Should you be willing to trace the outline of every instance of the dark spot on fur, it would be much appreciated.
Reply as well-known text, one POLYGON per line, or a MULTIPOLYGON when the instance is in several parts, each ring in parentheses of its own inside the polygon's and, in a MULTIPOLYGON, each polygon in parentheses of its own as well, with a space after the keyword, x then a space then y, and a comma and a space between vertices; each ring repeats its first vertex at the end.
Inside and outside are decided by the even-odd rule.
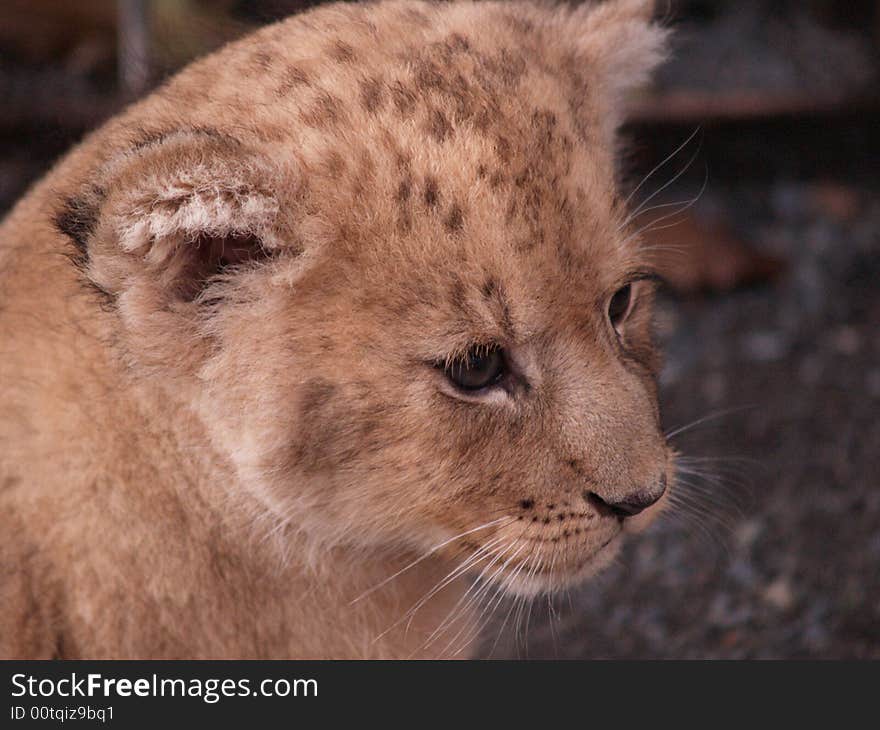
POLYGON ((494 102, 489 97, 475 95, 470 84, 461 73, 457 73, 445 86, 443 93, 451 101, 454 112, 454 117, 459 123, 470 122, 479 130, 484 131, 488 125, 488 118, 491 114, 490 109, 494 109, 494 102))
POLYGON ((291 448, 290 455, 291 465, 311 473, 335 469, 358 458, 366 450, 377 450, 380 445, 377 434, 386 411, 382 405, 371 401, 368 387, 351 388, 343 395, 339 387, 321 378, 317 378, 307 382, 302 386, 297 406, 297 443, 291 448))
POLYGON ((400 183, 396 194, 396 198, 399 203, 405 203, 411 198, 412 184, 411 178, 407 175, 400 183))
POLYGON ((341 99, 323 90, 318 92, 309 106, 300 113, 300 117, 306 125, 319 129, 339 122, 343 113, 343 108, 341 99))
POLYGON ((363 108, 369 113, 374 113, 380 110, 384 102, 384 91, 382 82, 376 76, 360 80, 360 97, 363 108))
POLYGON ((342 177, 346 169, 346 162, 340 153, 334 150, 328 153, 324 160, 324 165, 328 175, 331 179, 338 180, 342 177))
POLYGON ((263 49, 259 49, 252 54, 250 60, 254 68, 259 71, 267 72, 271 69, 273 62, 272 56, 263 49))
POLYGON ((531 123, 537 145, 542 150, 548 149, 551 145, 554 139, 554 132, 557 125, 557 116, 550 110, 537 110, 533 111, 531 123))
POLYGON ((401 12, 401 17, 406 21, 424 27, 430 26, 430 21, 426 14, 415 8, 409 7, 405 7, 401 12))
POLYGON ((391 145, 394 150, 395 162, 397 169, 409 175, 411 168, 411 157, 410 153, 402 151, 391 145))
POLYGON ((22 483, 22 478, 16 475, 9 475, 3 478, 2 484, 0 484, 0 490, 10 489, 22 483))
POLYGON ((336 386, 326 381, 317 378, 310 381, 303 386, 302 396, 299 403, 299 414, 301 419, 305 422, 314 421, 317 413, 327 409, 327 405, 331 402, 336 391, 336 386))
POLYGON ((300 443, 296 449, 296 462, 307 470, 317 468, 325 458, 325 446, 334 440, 336 435, 332 417, 334 400, 337 390, 335 385, 320 379, 314 379, 303 385, 298 407, 298 421, 300 428, 300 443))
POLYGON ((280 84, 276 90, 276 95, 280 97, 287 95, 299 87, 305 87, 310 85, 309 79, 306 73, 300 68, 294 65, 289 65, 285 70, 280 84))
POLYGON ((405 233, 411 229, 412 225, 412 216, 409 202, 412 196, 412 180, 409 174, 406 174, 399 184, 395 194, 395 198, 399 206, 398 221, 398 229, 405 233))
POLYGON ((495 141, 495 152, 501 162, 506 164, 510 161, 512 152, 510 143, 504 136, 498 136, 495 141))
POLYGON ((449 232, 456 233, 460 231, 464 224, 464 215, 459 203, 454 203, 451 207, 444 221, 444 225, 449 232))
MULTIPOLYGON (((513 87, 518 83, 526 68, 526 62, 522 54, 507 48, 502 48, 495 56, 481 56, 481 66, 484 74, 496 80, 506 87, 513 87)), ((485 88, 491 88, 490 80, 486 79, 482 82, 485 88)))
POLYGON ((442 143, 453 131, 452 125, 440 109, 433 109, 430 114, 427 129, 428 133, 438 142, 442 143))
POLYGON ((424 200, 427 206, 433 208, 438 204, 440 197, 439 187, 436 179, 432 176, 427 176, 425 180, 424 200))
POLYGON ((593 95, 592 90, 586 80, 576 56, 572 54, 564 61, 564 69, 569 83, 570 91, 568 101, 568 105, 578 138, 582 141, 590 143, 596 141, 591 137, 595 136, 596 131, 591 124, 590 111, 593 105, 593 95))
POLYGON ((520 502, 520 508, 528 510, 533 508, 535 503, 533 499, 525 499, 520 502))
POLYGON ((466 37, 459 33, 451 33, 443 43, 452 51, 457 52, 466 52, 470 50, 471 46, 469 41, 466 37))
POLYGON ((434 62, 426 59, 422 59, 417 62, 415 66, 414 77, 415 84, 422 93, 442 88, 444 83, 443 75, 439 70, 434 62))
POLYGON ((535 25, 533 21, 513 15, 505 15, 505 18, 512 29, 521 35, 528 36, 532 35, 535 31, 535 25))
POLYGON ((350 63, 355 60, 356 55, 353 47, 349 44, 341 40, 336 40, 332 45, 330 49, 330 56, 336 61, 340 63, 350 63))
POLYGON ((332 352, 335 348, 334 342, 332 338, 325 334, 319 336, 318 341, 318 346, 321 352, 327 353, 332 352))
POLYGON ((398 112, 403 116, 410 116, 414 109, 416 102, 416 96, 414 92, 400 81, 395 81, 391 86, 391 94, 394 105, 398 112))

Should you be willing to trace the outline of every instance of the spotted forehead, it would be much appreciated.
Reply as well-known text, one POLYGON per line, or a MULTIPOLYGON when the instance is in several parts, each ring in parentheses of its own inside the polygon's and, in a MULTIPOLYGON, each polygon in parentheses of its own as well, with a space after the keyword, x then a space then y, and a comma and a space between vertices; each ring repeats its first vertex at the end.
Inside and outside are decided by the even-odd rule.
POLYGON ((220 127, 236 138, 252 133, 279 157, 291 156, 304 171, 303 210, 310 218, 309 230, 353 257, 393 255, 423 268, 449 256, 496 276, 503 285, 513 260, 520 270, 576 271, 575 280, 589 274, 596 247, 609 244, 616 213, 611 155, 598 133, 595 87, 599 83, 558 40, 542 14, 517 3, 481 6, 479 25, 455 4, 386 3, 375 6, 338 5, 267 28, 229 50, 222 63, 199 65, 163 92, 179 105, 184 102, 197 123, 214 126, 219 115, 237 123, 220 127))
MULTIPOLYGON (((317 203, 348 211, 352 220, 339 224, 350 230, 357 217, 405 237, 425 223, 452 236, 466 234, 476 217, 491 215, 493 225, 504 227, 521 250, 572 239, 576 220, 607 213, 612 172, 610 151, 603 149, 595 122, 594 83, 572 52, 556 47, 551 30, 521 13, 522 7, 485 6, 478 28, 464 15, 438 11, 421 4, 394 4, 369 11, 361 7, 344 7, 303 20, 294 20, 269 29, 238 51, 234 72, 252 76, 256 83, 243 100, 241 93, 223 103, 247 103, 265 136, 293 140, 309 174, 317 180, 311 188, 317 203), (606 208, 586 215, 589 206, 606 208)), ((362 234, 364 225, 353 225, 362 234)))

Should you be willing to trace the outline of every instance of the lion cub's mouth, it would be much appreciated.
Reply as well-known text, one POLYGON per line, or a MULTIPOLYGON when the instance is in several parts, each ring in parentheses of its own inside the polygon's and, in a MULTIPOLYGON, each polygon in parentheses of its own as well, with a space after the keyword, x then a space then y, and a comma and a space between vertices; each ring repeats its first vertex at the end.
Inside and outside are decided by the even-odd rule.
POLYGON ((591 516, 590 521, 585 519, 562 526, 562 520, 545 524, 540 520, 523 528, 519 520, 503 525, 492 538, 479 545, 471 543, 466 546, 471 552, 472 568, 468 571, 478 582, 495 584, 506 592, 518 595, 533 596, 542 593, 550 593, 581 582, 607 565, 616 553, 624 529, 623 520, 617 517, 591 516))
POLYGON ((491 535, 481 535, 481 540, 467 539, 461 545, 467 552, 468 573, 480 583, 492 583, 505 592, 527 597, 554 592, 581 583, 606 567, 615 557, 625 534, 639 533, 666 507, 668 495, 664 495, 658 502, 639 514, 628 516, 599 508, 569 506, 568 502, 545 504, 537 504, 530 500, 520 504, 520 513, 495 526, 491 535))

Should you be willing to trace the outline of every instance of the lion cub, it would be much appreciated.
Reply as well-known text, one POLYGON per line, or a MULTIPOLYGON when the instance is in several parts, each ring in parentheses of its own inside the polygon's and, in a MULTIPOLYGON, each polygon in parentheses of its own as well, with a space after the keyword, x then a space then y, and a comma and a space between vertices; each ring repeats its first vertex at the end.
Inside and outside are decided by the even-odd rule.
POLYGON ((655 384, 658 362, 651 339, 652 275, 615 188, 614 140, 622 98, 661 59, 664 32, 651 23, 650 2, 623 0, 573 7, 526 2, 427 3, 391 0, 368 5, 335 4, 274 24, 201 60, 86 139, 18 204, 0 230, 0 656, 25 658, 392 657, 462 655, 505 593, 534 596, 581 580, 609 562, 621 536, 648 518, 634 516, 660 499, 673 476, 673 456, 660 430, 655 384))

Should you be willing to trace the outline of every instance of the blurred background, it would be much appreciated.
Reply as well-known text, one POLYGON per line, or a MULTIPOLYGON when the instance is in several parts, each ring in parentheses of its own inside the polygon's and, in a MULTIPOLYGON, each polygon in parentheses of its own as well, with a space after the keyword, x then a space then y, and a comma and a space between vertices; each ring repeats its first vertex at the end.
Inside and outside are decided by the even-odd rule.
MULTIPOLYGON (((670 285, 661 300, 657 331, 668 353, 661 381, 664 422, 684 457, 676 506, 643 537, 628 544, 614 567, 586 587, 527 608, 505 603, 485 633, 481 656, 589 658, 880 657, 880 195, 880 1, 660 0, 658 14, 676 30, 675 52, 652 87, 633 99, 631 120, 625 129, 629 187, 650 241, 682 253, 661 262, 670 285)), ((67 149, 92 128, 188 61, 261 24, 318 3, 266 0, 1 0, 0 13, 0 215, 67 149)))

